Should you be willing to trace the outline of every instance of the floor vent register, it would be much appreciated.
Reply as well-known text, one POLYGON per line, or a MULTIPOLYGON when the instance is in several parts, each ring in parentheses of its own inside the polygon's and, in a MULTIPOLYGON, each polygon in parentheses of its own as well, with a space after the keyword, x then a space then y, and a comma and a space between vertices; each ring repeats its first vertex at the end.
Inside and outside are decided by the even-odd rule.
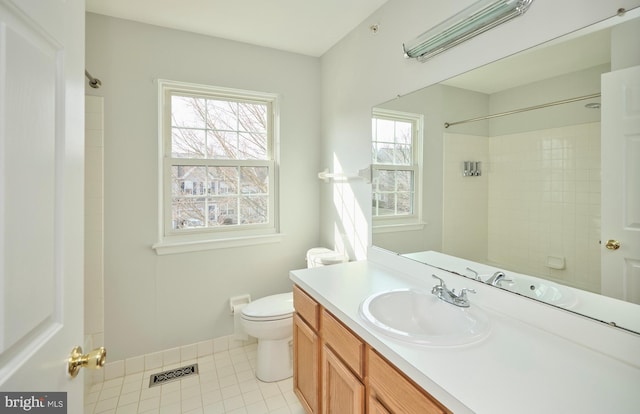
POLYGON ((174 369, 151 375, 150 378, 149 387, 165 384, 169 382, 181 379, 190 376, 198 374, 198 364, 192 364, 190 365, 174 369))

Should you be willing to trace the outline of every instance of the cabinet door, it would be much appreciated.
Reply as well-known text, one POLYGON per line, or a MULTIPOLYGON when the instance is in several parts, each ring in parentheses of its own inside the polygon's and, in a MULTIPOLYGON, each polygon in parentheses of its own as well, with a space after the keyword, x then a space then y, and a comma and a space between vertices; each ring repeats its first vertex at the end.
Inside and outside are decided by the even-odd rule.
POLYGON ((322 375, 323 379, 322 394, 322 405, 324 414, 364 414, 364 398, 365 390, 364 386, 358 379, 327 346, 324 345, 322 359, 322 375))
POLYGON ((391 414, 374 396, 370 395, 369 396, 367 402, 368 410, 367 408, 367 413, 370 414, 391 414))
POLYGON ((434 398, 423 390, 414 385, 406 378, 394 367, 375 352, 368 348, 368 382, 370 397, 374 397, 384 404, 391 413, 400 414, 446 414, 451 412, 443 406, 434 398))
POLYGON ((336 355, 339 355, 344 364, 354 372, 360 379, 364 379, 364 361, 365 349, 364 342, 347 328, 325 309, 321 314, 322 337, 324 344, 329 346, 333 350, 336 355))
POLYGON ((293 339, 294 347, 294 363, 293 382, 294 390, 308 414, 319 414, 319 343, 318 336, 296 313, 294 316, 293 339))
POLYGON ((293 287, 293 293, 294 307, 296 312, 313 330, 318 331, 319 329, 319 325, 320 305, 311 297, 296 285, 293 287))

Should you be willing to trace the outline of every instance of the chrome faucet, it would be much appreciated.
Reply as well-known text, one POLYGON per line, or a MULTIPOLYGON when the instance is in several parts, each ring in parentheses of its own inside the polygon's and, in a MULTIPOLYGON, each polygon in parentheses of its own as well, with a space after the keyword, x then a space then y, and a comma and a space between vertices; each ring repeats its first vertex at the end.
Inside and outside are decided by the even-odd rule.
MULTIPOLYGON (((478 281, 481 281, 481 279, 477 271, 474 270, 469 267, 466 267, 466 269, 474 274, 473 278, 472 276, 471 278, 478 281)), ((467 277, 469 277, 468 275, 467 277)))
POLYGON ((505 273, 501 271, 496 271, 489 279, 484 282, 493 286, 500 286, 502 281, 511 281, 507 279, 506 280, 506 275, 505 273))
POLYGON ((467 289, 465 288, 461 290, 460 294, 455 294, 455 289, 451 290, 448 289, 443 279, 440 278, 434 274, 432 274, 432 277, 439 280, 439 284, 433 286, 431 293, 435 295, 440 299, 448 303, 461 307, 470 307, 470 302, 467 296, 467 292, 476 293, 474 289, 467 289))

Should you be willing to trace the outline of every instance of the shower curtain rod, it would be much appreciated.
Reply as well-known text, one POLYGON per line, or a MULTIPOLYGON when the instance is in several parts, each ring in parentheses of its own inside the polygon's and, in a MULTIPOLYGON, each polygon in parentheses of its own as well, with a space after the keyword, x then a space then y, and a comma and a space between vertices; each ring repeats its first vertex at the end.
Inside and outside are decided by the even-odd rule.
POLYGON ((523 112, 569 103, 584 100, 600 97, 602 93, 596 93, 594 94, 588 95, 556 101, 548 103, 538 105, 504 112, 480 117, 474 118, 453 122, 445 122, 444 127, 448 128, 451 126, 466 123, 473 122, 490 119, 523 112))
POLYGON ((95 78, 85 69, 85 75, 89 81, 89 85, 93 88, 98 88, 101 86, 101 82, 99 79, 95 78))

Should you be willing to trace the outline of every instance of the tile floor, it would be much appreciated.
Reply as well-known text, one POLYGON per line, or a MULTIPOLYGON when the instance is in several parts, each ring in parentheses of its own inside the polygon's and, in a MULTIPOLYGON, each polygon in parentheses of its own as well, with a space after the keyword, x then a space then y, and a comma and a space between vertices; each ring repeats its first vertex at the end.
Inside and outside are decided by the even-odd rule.
POLYGON ((304 414, 303 409, 293 391, 291 378, 275 383, 263 383, 255 378, 256 343, 250 345, 212 354, 192 360, 154 370, 108 380, 91 386, 85 397, 85 414, 128 414, 132 413, 185 414, 262 414, 267 413, 290 414, 304 414), (198 362, 199 374, 149 388, 149 378, 151 374, 198 362))

